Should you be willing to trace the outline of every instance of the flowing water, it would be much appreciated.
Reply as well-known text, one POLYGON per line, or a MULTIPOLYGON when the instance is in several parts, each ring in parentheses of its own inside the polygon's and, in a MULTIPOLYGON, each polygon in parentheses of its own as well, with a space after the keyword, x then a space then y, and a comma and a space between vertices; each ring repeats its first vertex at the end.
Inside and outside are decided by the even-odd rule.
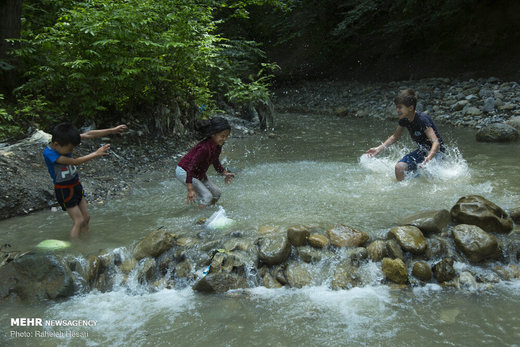
MULTIPOLYGON (((336 292, 322 283, 300 289, 268 289, 261 287, 219 295, 200 295, 189 287, 151 292, 130 281, 107 293, 93 292, 81 294, 61 302, 46 302, 35 305, 4 304, 0 312, 0 345, 83 346, 129 345, 230 346, 354 345, 520 345, 520 281, 504 281, 484 290, 465 291, 440 287, 435 284, 409 289, 396 289, 380 284, 383 276, 378 264, 369 262, 362 267, 365 286, 336 292), (65 328, 47 327, 46 332, 72 331, 80 337, 61 336, 35 337, 38 328, 10 327, 12 317, 39 317, 52 320, 87 320, 95 322, 95 326, 65 328), (14 337, 12 332, 31 332, 32 337, 14 337)), ((393 172, 395 162, 414 147, 408 136, 375 158, 365 158, 364 151, 383 142, 395 130, 395 122, 291 114, 279 116, 275 136, 262 134, 246 138, 231 138, 224 147, 221 160, 238 174, 233 185, 225 186, 220 177, 211 176, 224 191, 220 203, 237 223, 224 233, 238 231, 247 239, 254 239, 258 228, 263 225, 287 227, 304 223, 324 230, 338 223, 348 224, 380 238, 402 217, 425 210, 451 208, 461 195, 480 194, 506 209, 520 206, 520 144, 483 144, 474 141, 474 131, 469 129, 450 129, 438 124, 449 150, 447 158, 420 171, 418 177, 396 183, 393 172)), ((159 227, 196 238, 213 239, 222 231, 202 231, 193 221, 211 215, 216 209, 202 210, 185 205, 185 188, 174 178, 174 165, 154 174, 146 185, 137 188, 127 198, 97 206, 91 205, 91 231, 87 239, 74 244, 66 253, 79 257, 115 249, 124 254, 140 239, 159 227)), ((0 222, 0 240, 11 244, 13 249, 27 250, 46 238, 67 239, 71 219, 64 213, 45 211, 0 222)), ((456 263, 457 270, 471 269, 470 265, 456 263)))

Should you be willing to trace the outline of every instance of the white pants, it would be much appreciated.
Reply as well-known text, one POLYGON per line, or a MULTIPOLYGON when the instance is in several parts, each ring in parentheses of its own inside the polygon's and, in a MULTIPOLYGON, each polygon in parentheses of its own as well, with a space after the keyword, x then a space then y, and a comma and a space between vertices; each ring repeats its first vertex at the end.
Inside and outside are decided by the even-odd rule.
MULTIPOLYGON (((221 190, 208 178, 205 180, 199 180, 193 177, 192 181, 193 187, 197 195, 200 204, 208 206, 212 201, 215 202, 220 198, 221 190)), ((187 174, 185 170, 177 165, 176 172, 176 178, 180 181, 186 186, 186 180, 187 174)))

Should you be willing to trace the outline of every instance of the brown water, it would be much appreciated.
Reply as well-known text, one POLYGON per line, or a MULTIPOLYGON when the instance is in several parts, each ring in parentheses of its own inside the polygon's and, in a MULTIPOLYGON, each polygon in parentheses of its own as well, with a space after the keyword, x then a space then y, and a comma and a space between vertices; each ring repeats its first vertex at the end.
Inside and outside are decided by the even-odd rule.
MULTIPOLYGON (((243 292, 209 296, 194 293, 191 289, 163 290, 151 293, 135 281, 107 293, 93 292, 76 296, 63 302, 26 306, 5 303, 0 312, 0 340, 10 345, 79 346, 114 345, 178 345, 182 346, 217 345, 241 346, 246 345, 441 345, 518 345, 520 340, 520 281, 502 282, 485 290, 460 291, 442 288, 434 284, 422 288, 395 290, 380 285, 382 274, 378 264, 368 263, 362 269, 366 287, 340 291, 330 290, 325 282, 301 289, 270 290, 260 287, 243 292), (97 326, 65 328, 47 327, 47 331, 88 333, 88 337, 35 337, 36 329, 9 326, 12 317, 40 317, 44 319, 94 320, 97 326), (11 337, 11 333, 27 330, 33 337, 11 337)), ((221 159, 238 173, 233 185, 225 186, 219 176, 214 179, 223 189, 221 203, 228 215, 237 221, 230 231, 239 231, 247 238, 254 238, 257 228, 262 225, 289 226, 302 223, 327 228, 337 223, 352 225, 374 236, 383 236, 400 217, 428 209, 450 208, 464 194, 481 194, 505 209, 520 206, 520 144, 485 144, 474 142, 474 130, 439 128, 450 149, 448 157, 443 163, 432 165, 418 177, 398 183, 393 176, 393 166, 402 155, 415 148, 408 138, 373 160, 362 157, 365 150, 382 142, 394 129, 395 123, 387 122, 295 115, 280 115, 276 130, 277 138, 263 134, 247 138, 231 138, 224 147, 221 159)), ((75 245, 66 252, 81 257, 103 249, 125 255, 134 243, 159 226, 193 236, 201 231, 193 221, 212 214, 216 209, 200 210, 184 206, 185 188, 174 179, 174 165, 152 176, 152 183, 135 189, 129 198, 99 206, 90 206, 92 216, 91 233, 88 239, 75 245)), ((0 241, 12 243, 13 249, 29 249, 45 238, 67 239, 71 219, 64 213, 45 211, 0 222, 0 241)), ((457 262, 457 270, 478 270, 457 262)), ((323 260, 325 274, 329 264, 323 260)))

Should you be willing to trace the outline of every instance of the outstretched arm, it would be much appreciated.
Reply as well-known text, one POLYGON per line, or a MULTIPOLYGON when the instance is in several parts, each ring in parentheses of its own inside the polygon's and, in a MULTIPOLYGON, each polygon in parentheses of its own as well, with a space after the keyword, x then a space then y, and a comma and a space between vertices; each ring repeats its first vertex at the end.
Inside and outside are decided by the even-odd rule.
POLYGON ((398 126, 395 132, 386 140, 380 145, 376 147, 373 147, 366 151, 365 153, 371 157, 374 157, 386 148, 396 142, 401 138, 404 128, 405 127, 398 126))
POLYGON ((106 144, 101 147, 94 152, 84 156, 76 158, 72 158, 67 156, 60 156, 56 161, 57 163, 65 165, 79 165, 98 157, 105 155, 108 155, 108 151, 110 148, 110 144, 106 144))
POLYGON ((123 124, 112 128, 96 130, 91 130, 84 133, 80 135, 80 136, 82 140, 87 139, 95 138, 115 134, 119 134, 123 132, 127 127, 123 124))

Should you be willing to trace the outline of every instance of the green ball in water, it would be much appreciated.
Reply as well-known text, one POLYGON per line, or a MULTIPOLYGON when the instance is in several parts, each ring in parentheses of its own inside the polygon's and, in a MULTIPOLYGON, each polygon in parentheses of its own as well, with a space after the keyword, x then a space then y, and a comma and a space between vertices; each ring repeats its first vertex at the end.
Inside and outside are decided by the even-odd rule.
POLYGON ((67 241, 57 240, 53 239, 49 239, 47 240, 41 241, 36 247, 40 249, 47 250, 52 250, 63 249, 67 248, 71 246, 71 243, 67 241))

